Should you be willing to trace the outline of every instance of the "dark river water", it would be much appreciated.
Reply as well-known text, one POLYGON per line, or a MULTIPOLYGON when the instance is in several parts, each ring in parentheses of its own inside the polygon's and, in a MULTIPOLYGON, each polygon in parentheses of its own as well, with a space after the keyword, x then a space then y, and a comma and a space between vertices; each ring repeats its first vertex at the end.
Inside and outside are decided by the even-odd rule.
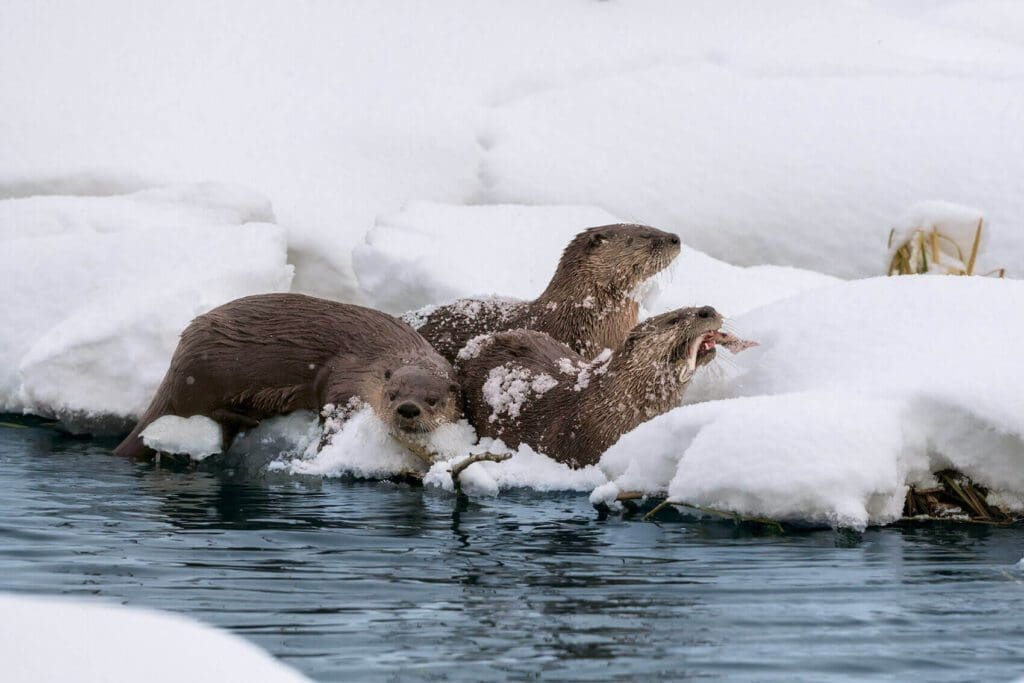
POLYGON ((397 484, 265 477, 240 471, 170 471, 114 458, 109 443, 70 439, 42 426, 0 426, 0 591, 75 595, 181 612, 235 632, 318 680, 644 679, 793 680, 1013 680, 1024 674, 1024 572, 1017 564, 1024 554, 1024 530, 968 526, 870 530, 862 535, 824 531, 781 534, 736 527, 731 522, 599 520, 584 495, 517 492, 459 507, 449 493, 397 484))

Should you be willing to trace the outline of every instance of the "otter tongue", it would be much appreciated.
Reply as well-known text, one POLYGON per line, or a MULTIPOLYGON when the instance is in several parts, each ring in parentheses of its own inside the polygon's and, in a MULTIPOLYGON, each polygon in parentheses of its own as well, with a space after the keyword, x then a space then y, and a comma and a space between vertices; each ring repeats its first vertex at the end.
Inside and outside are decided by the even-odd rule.
POLYGON ((715 337, 715 342, 727 348, 731 353, 735 354, 755 346, 759 346, 758 342, 741 339, 733 335, 723 332, 718 332, 715 337))

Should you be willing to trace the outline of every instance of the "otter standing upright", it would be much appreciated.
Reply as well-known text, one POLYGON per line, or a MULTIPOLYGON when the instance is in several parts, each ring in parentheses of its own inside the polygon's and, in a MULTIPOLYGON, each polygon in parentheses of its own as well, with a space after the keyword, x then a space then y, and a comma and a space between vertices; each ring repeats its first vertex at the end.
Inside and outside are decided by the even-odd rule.
POLYGON ((594 464, 621 435, 678 405, 696 369, 713 360, 719 343, 736 352, 753 344, 719 331, 723 319, 714 309, 708 306, 675 310, 649 319, 635 327, 617 350, 605 353, 590 362, 547 334, 528 330, 507 331, 484 338, 461 362, 459 372, 465 395, 466 416, 480 436, 499 438, 514 449, 523 443, 572 467, 594 464))
POLYGON ((430 307, 406 314, 406 318, 448 360, 454 363, 459 352, 469 340, 481 334, 514 329, 532 329, 544 332, 586 357, 619 345, 638 321, 639 306, 633 295, 638 287, 670 264, 680 251, 679 236, 647 226, 632 224, 616 224, 587 229, 576 236, 565 249, 553 277, 544 292, 534 301, 524 302, 507 299, 461 299, 441 307, 430 307))
POLYGON ((423 338, 404 322, 378 311, 297 294, 268 294, 246 297, 224 304, 195 319, 183 332, 164 379, 153 400, 131 434, 114 451, 118 454, 137 457, 152 454, 139 436, 148 425, 163 415, 208 416, 221 425, 225 450, 239 430, 257 425, 261 419, 300 410, 319 410, 328 404, 344 407, 354 399, 370 405, 399 441, 421 455, 423 436, 444 423, 453 422, 461 418, 461 393, 450 364, 437 354, 423 338))

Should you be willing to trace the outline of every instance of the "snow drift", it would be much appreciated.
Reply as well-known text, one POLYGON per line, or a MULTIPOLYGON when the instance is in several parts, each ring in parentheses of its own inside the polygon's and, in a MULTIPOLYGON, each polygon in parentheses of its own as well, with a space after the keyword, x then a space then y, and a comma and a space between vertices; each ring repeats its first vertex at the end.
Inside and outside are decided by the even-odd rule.
POLYGON ((246 680, 298 683, 307 679, 249 642, 223 631, 175 614, 65 598, 12 595, 0 595, 0 610, 5 616, 0 622, 0 651, 5 679, 13 681, 78 681, 83 683, 117 681, 146 681, 157 682, 246 680), (188 656, 172 656, 168 650, 175 643, 188 645, 188 656))
POLYGON ((0 202, 0 270, 4 291, 4 327, 0 341, 0 410, 31 412, 60 419, 71 431, 122 431, 125 419, 141 413, 162 377, 182 329, 193 317, 229 300, 252 293, 288 290, 293 269, 286 262, 286 231, 271 223, 243 221, 274 219, 268 202, 250 191, 222 186, 201 185, 152 191, 116 197, 41 197, 0 202))
POLYGON ((489 185, 484 197, 493 202, 568 202, 597 205, 623 218, 641 220, 679 233, 685 244, 738 265, 772 264, 798 266, 849 278, 884 273, 883 253, 892 220, 913 202, 935 197, 981 207, 994 228, 989 259, 979 263, 981 272, 1004 265, 1016 276, 1024 275, 1024 199, 1019 180, 1024 174, 1024 131, 1015 123, 1024 117, 1024 92, 1018 78, 965 78, 946 73, 908 75, 893 69, 857 74, 846 68, 822 69, 812 74, 782 67, 752 74, 728 64, 699 63, 681 66, 661 66, 526 96, 496 109, 491 117, 488 149, 483 166, 489 185), (601 167, 601 173, 579 173, 586 167, 601 167))
MULTIPOLYGON (((415 202, 396 214, 381 218, 353 254, 355 270, 371 304, 395 313, 463 297, 495 294, 531 300, 543 291, 554 272, 563 249, 577 233, 588 227, 619 222, 617 218, 595 207, 489 205, 485 206, 462 206, 415 202)), ((683 306, 712 304, 728 316, 798 292, 839 282, 835 278, 810 271, 770 266, 740 268, 707 256, 684 244, 680 255, 667 272, 654 278, 642 301, 653 315, 683 306)))
POLYGON ((888 523, 899 517, 907 485, 932 481, 929 473, 952 466, 991 490, 993 499, 1016 510, 1024 505, 1024 393, 1024 367, 1012 357, 1024 340, 1024 321, 1019 314, 1024 282, 993 279, 919 276, 855 281, 807 293, 754 310, 736 319, 735 325, 762 345, 733 358, 720 371, 698 374, 687 400, 720 399, 682 407, 648 422, 624 437, 606 453, 600 465, 613 483, 594 491, 594 501, 611 500, 620 490, 666 493, 673 499, 748 515, 864 528, 867 523, 888 523))

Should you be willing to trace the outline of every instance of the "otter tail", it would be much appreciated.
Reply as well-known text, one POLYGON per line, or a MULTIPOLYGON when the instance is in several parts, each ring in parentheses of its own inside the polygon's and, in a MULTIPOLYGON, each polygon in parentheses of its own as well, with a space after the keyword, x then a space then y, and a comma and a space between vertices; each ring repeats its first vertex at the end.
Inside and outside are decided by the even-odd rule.
POLYGON ((151 458, 156 452, 145 445, 140 435, 151 423, 160 417, 170 413, 170 387, 167 386, 170 373, 168 373, 150 404, 132 431, 114 450, 115 455, 127 457, 134 459, 151 458))

